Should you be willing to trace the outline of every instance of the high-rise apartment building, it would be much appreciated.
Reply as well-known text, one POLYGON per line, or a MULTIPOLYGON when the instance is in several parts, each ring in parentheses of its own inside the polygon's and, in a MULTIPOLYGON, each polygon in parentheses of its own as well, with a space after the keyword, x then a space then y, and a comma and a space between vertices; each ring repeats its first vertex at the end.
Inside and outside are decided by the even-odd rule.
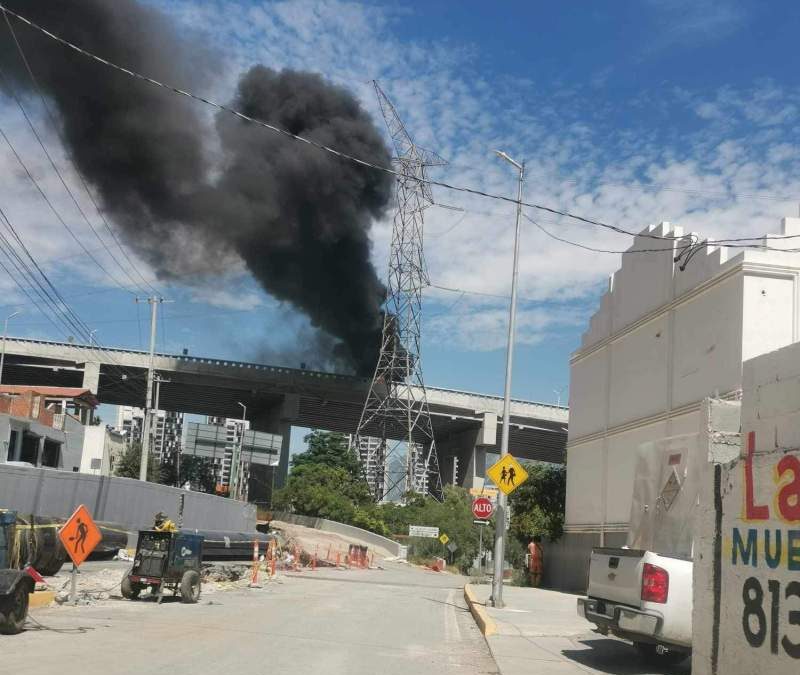
MULTIPOLYGON (((243 421, 239 419, 214 416, 209 416, 205 419, 207 424, 226 428, 226 441, 224 447, 224 455, 214 458, 214 462, 215 472, 218 478, 218 483, 225 485, 229 485, 231 476, 231 463, 234 450, 241 441, 240 435, 243 427, 243 421)), ((244 420, 244 429, 249 429, 249 421, 244 420)), ((243 476, 244 481, 246 484, 246 476, 243 476)))
MULTIPOLYGON (((181 450, 184 417, 183 413, 159 410, 155 415, 153 421, 153 431, 152 452, 157 455, 160 461, 172 461, 181 450)), ((125 435, 127 443, 141 442, 144 417, 144 409, 129 406, 119 406, 118 411, 116 428, 125 435)))

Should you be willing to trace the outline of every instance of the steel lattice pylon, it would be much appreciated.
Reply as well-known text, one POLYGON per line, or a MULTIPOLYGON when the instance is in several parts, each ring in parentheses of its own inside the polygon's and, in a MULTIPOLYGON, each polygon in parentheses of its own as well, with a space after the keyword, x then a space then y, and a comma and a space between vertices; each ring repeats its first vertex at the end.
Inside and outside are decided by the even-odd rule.
POLYGON ((382 500, 404 481, 405 490, 441 498, 442 486, 435 441, 420 361, 421 313, 422 291, 429 283, 423 251, 423 212, 433 201, 429 183, 424 181, 426 167, 446 164, 442 158, 415 145, 392 104, 375 80, 375 91, 397 155, 393 162, 399 174, 396 187, 397 209, 394 219, 390 253, 388 290, 379 358, 356 434, 355 448, 359 453, 365 477, 376 500, 382 500), (406 451, 404 475, 394 476, 386 468, 404 447, 406 451))

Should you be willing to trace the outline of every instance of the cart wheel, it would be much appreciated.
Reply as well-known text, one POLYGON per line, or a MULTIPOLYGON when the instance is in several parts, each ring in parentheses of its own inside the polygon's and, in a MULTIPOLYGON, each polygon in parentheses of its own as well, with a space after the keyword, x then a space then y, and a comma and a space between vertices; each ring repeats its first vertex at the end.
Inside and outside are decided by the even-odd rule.
POLYGON ((133 600, 137 599, 142 589, 142 584, 132 582, 128 574, 123 577, 121 584, 121 593, 124 598, 133 600))
POLYGON ((183 575, 180 586, 181 596, 181 602, 189 604, 194 604, 199 600, 201 589, 200 574, 194 570, 187 570, 183 575))
POLYGON ((16 634, 22 631, 27 616, 29 601, 28 587, 25 583, 19 582, 12 593, 5 597, 0 598, 0 634, 16 634))

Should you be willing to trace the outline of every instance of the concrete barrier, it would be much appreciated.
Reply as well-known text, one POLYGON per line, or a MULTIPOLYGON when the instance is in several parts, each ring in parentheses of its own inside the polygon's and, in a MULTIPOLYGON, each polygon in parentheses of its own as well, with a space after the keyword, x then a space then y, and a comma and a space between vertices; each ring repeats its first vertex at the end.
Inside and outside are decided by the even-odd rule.
POLYGON ((756 673, 787 675, 800 672, 800 447, 800 343, 744 362, 741 453, 737 459, 714 467, 713 480, 707 481, 704 511, 698 521, 694 571, 693 641, 692 672, 696 675, 749 675, 756 673))
POLYGON ((0 464, 0 508, 7 508, 26 514, 30 513, 60 517, 69 517, 78 505, 85 504, 95 519, 123 524, 134 530, 151 526, 154 514, 161 510, 177 523, 179 499, 181 495, 185 495, 183 523, 185 527, 213 530, 251 532, 255 530, 256 510, 254 505, 203 493, 186 491, 168 486, 125 478, 99 476, 47 469, 0 464))
POLYGON ((276 520, 296 524, 349 537, 370 544, 382 547, 398 557, 404 557, 404 546, 395 541, 372 532, 353 526, 321 518, 317 518, 284 512, 275 511, 272 516, 276 520))

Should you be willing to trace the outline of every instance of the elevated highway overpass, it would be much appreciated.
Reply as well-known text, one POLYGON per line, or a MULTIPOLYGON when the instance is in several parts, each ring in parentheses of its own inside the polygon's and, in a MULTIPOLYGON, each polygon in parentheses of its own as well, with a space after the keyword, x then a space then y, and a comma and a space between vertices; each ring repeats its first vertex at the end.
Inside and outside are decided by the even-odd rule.
MULTIPOLYGON (((354 376, 195 356, 158 353, 155 357, 155 370, 168 381, 160 386, 160 409, 235 418, 241 416, 240 401, 247 406, 247 416, 254 429, 282 435, 283 439, 277 484, 281 485, 288 471, 290 428, 296 426, 355 433, 370 380, 354 376)), ((91 389, 103 404, 143 406, 149 353, 142 351, 19 338, 7 338, 3 384, 81 386, 91 389)), ((486 453, 498 452, 502 425, 502 397, 431 387, 426 387, 444 482, 470 486, 485 473, 486 453)), ((518 458, 551 462, 563 462, 569 410, 563 407, 513 399, 511 410, 510 450, 518 458)))

